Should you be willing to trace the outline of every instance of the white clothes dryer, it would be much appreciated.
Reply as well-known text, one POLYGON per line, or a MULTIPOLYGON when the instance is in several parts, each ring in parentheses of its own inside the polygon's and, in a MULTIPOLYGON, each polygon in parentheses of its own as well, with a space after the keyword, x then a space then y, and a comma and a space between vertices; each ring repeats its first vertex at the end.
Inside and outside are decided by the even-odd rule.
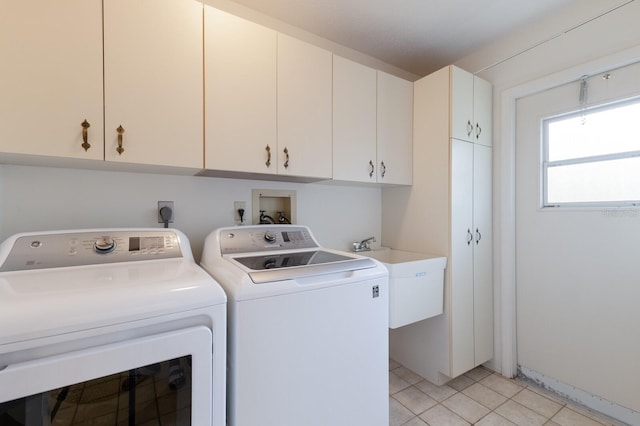
POLYGON ((307 227, 292 225, 258 225, 217 229, 206 238, 201 265, 224 287, 228 297, 228 426, 355 426, 385 426, 389 425, 388 385, 388 273, 385 267, 370 258, 320 247, 307 227))
POLYGON ((0 245, 0 425, 46 425, 101 424, 225 425, 226 357, 226 296, 220 286, 194 262, 188 240, 184 234, 174 229, 96 229, 19 234, 10 237, 0 245))

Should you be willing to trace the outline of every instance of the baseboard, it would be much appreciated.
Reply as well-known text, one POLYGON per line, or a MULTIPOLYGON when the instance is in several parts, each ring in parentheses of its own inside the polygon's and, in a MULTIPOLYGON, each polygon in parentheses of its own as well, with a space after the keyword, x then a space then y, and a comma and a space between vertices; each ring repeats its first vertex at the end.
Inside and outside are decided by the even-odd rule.
POLYGON ((640 413, 597 396, 555 379, 548 377, 543 374, 518 364, 518 375, 528 380, 532 381, 541 387, 571 401, 630 425, 640 425, 640 413))

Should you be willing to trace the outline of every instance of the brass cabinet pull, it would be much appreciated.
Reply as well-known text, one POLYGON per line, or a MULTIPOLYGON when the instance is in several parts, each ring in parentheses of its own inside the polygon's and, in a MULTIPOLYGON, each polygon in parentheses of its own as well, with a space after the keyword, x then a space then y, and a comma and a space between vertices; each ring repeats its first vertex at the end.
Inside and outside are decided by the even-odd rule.
POLYGON ((125 130, 124 129, 120 124, 119 126, 116 130, 118 134, 118 146, 116 150, 120 156, 124 151, 123 144, 123 134, 125 130))
POLYGON ((267 160, 265 164, 267 168, 269 168, 271 164, 271 149, 269 145, 267 144, 265 148, 265 149, 267 153, 267 160))
POLYGON ((83 142, 81 145, 84 149, 86 152, 91 146, 89 142, 88 144, 88 128, 90 127, 90 123, 85 119, 81 124, 82 128, 82 136, 83 142))
POLYGON ((289 152, 287 148, 285 146, 284 151, 283 151, 286 157, 284 164, 285 169, 287 169, 289 165, 289 152))
POLYGON ((375 171, 375 166, 371 159, 369 162, 369 177, 372 178, 375 171))
POLYGON ((383 161, 381 161, 381 166, 380 164, 381 172, 381 178, 384 178, 386 173, 386 167, 383 161))

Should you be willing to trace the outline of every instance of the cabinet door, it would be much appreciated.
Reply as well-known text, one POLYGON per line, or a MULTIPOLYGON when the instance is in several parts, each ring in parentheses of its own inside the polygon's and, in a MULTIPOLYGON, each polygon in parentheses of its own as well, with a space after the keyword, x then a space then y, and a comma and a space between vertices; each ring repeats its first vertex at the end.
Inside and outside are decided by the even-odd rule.
POLYGON ((206 5, 205 13, 205 168, 210 169, 260 173, 276 173, 276 60, 277 32, 206 5))
POLYGON ((105 159, 111 161, 196 168, 203 168, 203 7, 201 2, 190 0, 108 0, 104 4, 105 159), (124 152, 117 153, 119 125, 125 130, 122 136, 124 152))
POLYGON ((363 182, 376 182, 376 70, 334 55, 333 64, 333 180, 341 180, 363 182))
POLYGON ((278 174, 330 179, 332 172, 332 56, 331 52, 278 33, 277 76, 278 174))
POLYGON ((474 77, 473 106, 473 115, 475 123, 475 142, 487 146, 492 146, 492 85, 488 82, 478 77, 474 77))
POLYGON ((474 142, 475 128, 473 114, 473 103, 474 77, 472 74, 457 67, 451 65, 451 84, 451 136, 456 139, 474 142))
POLYGON ((475 367, 474 358, 474 324, 473 229, 473 143, 452 139, 451 146, 452 151, 451 188, 451 257, 449 265, 451 269, 450 296, 450 307, 449 314, 451 337, 450 343, 451 363, 451 372, 450 377, 455 377, 475 367))
POLYGON ((2 60, 0 71, 0 152, 74 158, 103 160, 102 85, 102 2, 97 0, 72 0, 27 2, 0 0, 0 56, 2 60), (82 146, 82 124, 85 119, 90 125, 88 132, 88 142, 91 146, 87 151, 82 146))
POLYGON ((473 184, 474 188, 473 201, 474 239, 474 256, 473 260, 474 280, 474 303, 473 307, 474 317, 475 365, 479 365, 493 358, 493 291, 492 268, 492 174, 492 152, 491 148, 478 144, 474 144, 473 184))
POLYGON ((413 134, 413 83, 383 72, 378 71, 377 134, 378 182, 393 184, 411 185, 413 176, 412 160, 413 134))

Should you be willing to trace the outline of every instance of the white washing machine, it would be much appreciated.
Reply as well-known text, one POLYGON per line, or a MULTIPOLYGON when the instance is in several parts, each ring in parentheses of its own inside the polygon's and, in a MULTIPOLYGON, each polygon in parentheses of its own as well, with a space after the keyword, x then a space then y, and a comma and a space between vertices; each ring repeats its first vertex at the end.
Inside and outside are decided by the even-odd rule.
POLYGON ((33 426, 83 424, 225 425, 226 351, 226 297, 221 287, 194 262, 188 240, 180 231, 169 229, 99 229, 18 234, 0 244, 0 424, 33 426))
POLYGON ((388 271, 379 263, 369 258, 320 247, 307 227, 292 225, 258 225, 217 229, 206 238, 201 265, 224 287, 228 297, 228 422, 230 426, 387 426, 389 421, 388 394, 388 271))

